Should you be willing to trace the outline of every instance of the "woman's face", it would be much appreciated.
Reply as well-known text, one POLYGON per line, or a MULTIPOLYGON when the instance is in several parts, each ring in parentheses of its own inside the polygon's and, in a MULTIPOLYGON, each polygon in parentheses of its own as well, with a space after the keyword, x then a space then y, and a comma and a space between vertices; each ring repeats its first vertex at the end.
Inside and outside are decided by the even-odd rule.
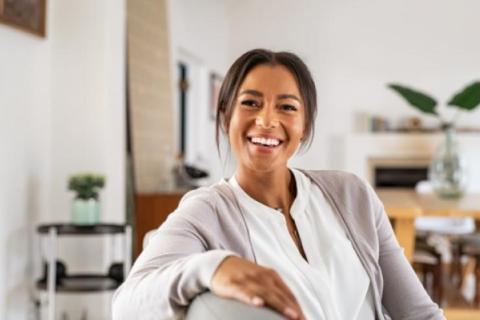
POLYGON ((288 160, 296 151, 305 133, 304 105, 295 79, 288 69, 280 65, 273 66, 264 64, 253 68, 246 76, 238 91, 228 130, 229 141, 237 160, 237 166, 247 169, 267 172, 279 168, 286 168, 288 160))

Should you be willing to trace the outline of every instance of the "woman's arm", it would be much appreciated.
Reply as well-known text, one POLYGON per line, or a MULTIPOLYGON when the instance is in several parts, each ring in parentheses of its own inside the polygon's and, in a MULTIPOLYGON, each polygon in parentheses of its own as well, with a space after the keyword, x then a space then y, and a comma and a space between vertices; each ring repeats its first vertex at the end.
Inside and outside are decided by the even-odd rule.
POLYGON ((197 295, 209 289, 212 276, 219 264, 228 256, 236 254, 227 250, 213 250, 207 251, 207 245, 202 233, 201 225, 194 224, 185 217, 191 215, 191 211, 198 213, 198 216, 203 216, 206 210, 212 213, 213 208, 204 201, 191 201, 180 206, 155 233, 142 253, 136 261, 126 280, 116 292, 113 299, 113 319, 169 319, 181 317, 192 299, 197 295))
POLYGON ((368 186, 370 196, 374 198, 376 219, 375 220, 379 244, 379 262, 382 272, 384 283, 383 297, 382 302, 385 307, 392 318, 396 320, 408 319, 409 320, 441 320, 445 319, 442 311, 431 299, 426 292, 410 264, 403 253, 403 249, 399 246, 386 213, 382 204, 373 190, 368 186))

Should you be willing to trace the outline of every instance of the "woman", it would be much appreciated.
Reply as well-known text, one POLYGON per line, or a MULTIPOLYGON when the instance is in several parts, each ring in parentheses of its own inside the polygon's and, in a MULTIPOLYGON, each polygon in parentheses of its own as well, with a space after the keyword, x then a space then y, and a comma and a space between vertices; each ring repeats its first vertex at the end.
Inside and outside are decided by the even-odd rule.
POLYGON ((397 243, 382 205, 371 188, 353 175, 335 171, 304 171, 288 168, 288 161, 300 147, 307 147, 313 136, 316 107, 316 90, 311 75, 304 63, 295 54, 257 49, 244 54, 230 67, 220 92, 217 115, 217 146, 221 129, 226 134, 237 163, 235 175, 212 186, 189 192, 182 200, 178 208, 158 230, 136 262, 127 279, 114 296, 113 318, 166 318, 181 315, 195 296, 209 289, 219 296, 235 299, 256 306, 267 306, 292 319, 443 319, 442 311, 428 297, 397 243))

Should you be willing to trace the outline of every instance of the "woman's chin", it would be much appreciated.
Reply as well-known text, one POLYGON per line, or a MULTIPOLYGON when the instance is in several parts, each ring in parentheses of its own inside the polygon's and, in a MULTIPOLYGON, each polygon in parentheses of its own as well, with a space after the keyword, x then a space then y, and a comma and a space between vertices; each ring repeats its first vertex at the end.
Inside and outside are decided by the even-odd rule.
POLYGON ((267 159, 258 157, 254 159, 249 159, 248 164, 246 167, 253 171, 264 173, 272 172, 273 171, 280 168, 286 167, 286 163, 285 165, 281 165, 278 161, 275 161, 275 159, 267 159))

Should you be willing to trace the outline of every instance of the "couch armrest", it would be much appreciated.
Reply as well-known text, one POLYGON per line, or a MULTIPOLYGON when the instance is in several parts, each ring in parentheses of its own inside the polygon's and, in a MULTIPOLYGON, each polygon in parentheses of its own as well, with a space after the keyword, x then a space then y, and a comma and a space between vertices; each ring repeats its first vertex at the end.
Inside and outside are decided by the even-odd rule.
POLYGON ((270 320, 281 320, 286 319, 278 313, 266 307, 261 308, 248 305, 244 303, 235 300, 222 298, 217 296, 211 292, 206 292, 196 297, 191 304, 187 312, 185 320, 243 320, 247 319, 270 320))

